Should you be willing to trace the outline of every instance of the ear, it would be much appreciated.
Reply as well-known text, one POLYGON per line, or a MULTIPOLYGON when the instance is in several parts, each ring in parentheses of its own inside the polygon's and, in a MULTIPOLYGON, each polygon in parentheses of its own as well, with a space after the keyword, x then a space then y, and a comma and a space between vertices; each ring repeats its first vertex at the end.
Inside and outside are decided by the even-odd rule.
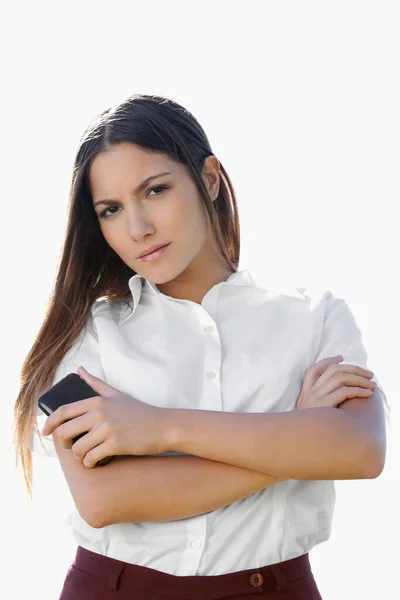
POLYGON ((214 201, 218 196, 220 184, 220 164, 217 158, 213 155, 208 155, 205 160, 203 167, 203 180, 209 194, 211 200, 214 201))
POLYGON ((109 397, 114 396, 119 391, 114 388, 102 380, 94 376, 81 366, 77 370, 77 374, 97 392, 99 396, 109 397))

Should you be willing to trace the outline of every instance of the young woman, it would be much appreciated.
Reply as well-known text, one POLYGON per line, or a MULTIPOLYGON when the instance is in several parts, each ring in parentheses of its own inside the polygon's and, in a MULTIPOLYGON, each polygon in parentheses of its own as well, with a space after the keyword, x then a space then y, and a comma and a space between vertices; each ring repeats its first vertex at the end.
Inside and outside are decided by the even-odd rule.
POLYGON ((229 176, 212 151, 205 133, 191 113, 169 98, 136 94, 114 109, 105 111, 89 126, 80 143, 73 174, 66 234, 54 287, 42 327, 22 367, 22 384, 15 408, 15 438, 29 493, 32 487, 32 448, 58 458, 77 509, 69 519, 78 544, 76 557, 67 574, 60 599, 187 599, 196 600, 263 597, 311 600, 321 598, 311 570, 308 551, 329 538, 334 504, 334 479, 376 478, 384 468, 386 396, 368 367, 361 334, 346 303, 328 291, 282 293, 263 290, 247 271, 238 271, 240 239, 236 197, 229 176), (77 372, 99 395, 61 407, 38 426, 38 396, 70 372, 77 372), (115 457, 106 466, 94 466, 107 455, 115 457), (87 432, 73 444, 76 435, 87 432))

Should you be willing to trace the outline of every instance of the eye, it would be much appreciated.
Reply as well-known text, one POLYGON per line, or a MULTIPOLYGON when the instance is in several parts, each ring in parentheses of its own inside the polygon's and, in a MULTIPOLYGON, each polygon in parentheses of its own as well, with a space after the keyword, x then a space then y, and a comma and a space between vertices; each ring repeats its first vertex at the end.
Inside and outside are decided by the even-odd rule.
MULTIPOLYGON (((165 185, 157 185, 159 186, 155 186, 151 188, 150 188, 149 192, 153 191, 154 190, 161 189, 163 191, 169 188, 165 185)), ((160 195, 161 192, 156 194, 157 196, 160 195)))
POLYGON ((109 210, 113 209, 117 209, 115 212, 118 210, 118 206, 112 205, 103 210, 99 215, 100 218, 107 218, 115 214, 113 211, 110 216, 106 214, 109 210))
MULTIPOLYGON (((98 214, 100 218, 108 218, 115 214, 118 210, 120 208, 116 205, 111 205, 98 214), (111 211, 111 214, 107 214, 108 211, 111 211), (113 212, 112 213, 112 209, 117 209, 113 212)), ((151 188, 150 187, 149 193, 154 190, 162 190, 154 195, 159 196, 163 191, 168 189, 169 186, 165 185, 159 185, 151 188)))

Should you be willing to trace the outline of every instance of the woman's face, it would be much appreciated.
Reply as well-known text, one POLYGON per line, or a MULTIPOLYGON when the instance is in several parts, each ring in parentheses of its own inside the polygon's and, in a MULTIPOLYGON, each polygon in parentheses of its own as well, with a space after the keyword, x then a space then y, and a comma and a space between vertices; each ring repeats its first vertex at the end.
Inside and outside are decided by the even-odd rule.
MULTIPOLYGON (((131 269, 156 284, 162 284, 176 279, 183 273, 182 280, 187 282, 189 273, 201 278, 201 270, 217 267, 221 272, 221 258, 209 227, 202 199, 184 165, 176 162, 166 155, 148 151, 132 143, 120 143, 108 151, 101 152, 94 158, 89 173, 89 178, 93 204, 98 217, 101 230, 108 244, 131 269), (166 250, 154 261, 145 262, 138 256, 150 247, 159 244, 169 244, 166 250), (155 177, 140 188, 141 184, 151 177, 155 177)), ((217 197, 219 188, 219 161, 213 156, 208 156, 203 173, 203 178, 212 200, 217 197)))

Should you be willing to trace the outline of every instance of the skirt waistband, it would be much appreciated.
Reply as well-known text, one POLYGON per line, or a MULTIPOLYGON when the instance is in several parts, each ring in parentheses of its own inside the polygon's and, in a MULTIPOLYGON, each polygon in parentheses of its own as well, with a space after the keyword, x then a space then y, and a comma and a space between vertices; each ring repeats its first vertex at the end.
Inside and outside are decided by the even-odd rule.
POLYGON ((259 593, 263 590, 269 590, 286 591, 288 582, 305 577, 311 574, 311 568, 308 553, 293 559, 267 566, 219 575, 213 575, 177 576, 143 566, 123 562, 88 550, 79 545, 72 567, 91 574, 104 580, 108 580, 108 588, 113 589, 129 586, 148 591, 161 591, 170 596, 187 600, 196 600, 200 598, 259 593))

